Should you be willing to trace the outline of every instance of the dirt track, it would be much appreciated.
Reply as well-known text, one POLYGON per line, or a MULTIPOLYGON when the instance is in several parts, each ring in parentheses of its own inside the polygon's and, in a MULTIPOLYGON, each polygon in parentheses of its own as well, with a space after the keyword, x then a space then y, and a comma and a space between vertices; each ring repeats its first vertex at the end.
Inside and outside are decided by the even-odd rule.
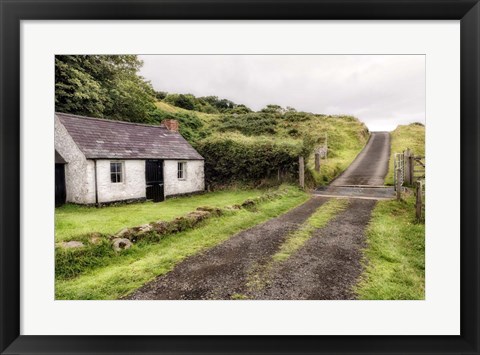
POLYGON ((154 281, 135 291, 128 299, 229 299, 235 294, 242 294, 245 290, 245 280, 252 265, 266 261, 278 248, 289 233, 297 229, 316 209, 324 203, 325 199, 313 198, 300 206, 277 218, 273 219, 254 227, 241 232, 219 245, 200 254, 190 257, 176 266, 174 270, 165 275, 159 277, 154 281))
MULTIPOLYGON (((276 253, 282 243, 291 232, 299 228, 317 208, 329 199, 318 195, 300 206, 279 217, 239 233, 221 244, 200 254, 188 258, 179 264, 168 274, 161 276, 132 293, 128 298, 140 300, 153 299, 230 299, 238 294, 254 299, 353 299, 352 287, 361 273, 361 250, 365 240, 364 231, 376 202, 372 200, 363 200, 352 198, 348 207, 321 229, 316 231, 313 237, 293 255, 270 272, 263 288, 253 290, 247 285, 251 271, 270 261, 271 256, 276 253)), ((388 168, 389 150, 389 133, 373 133, 367 145, 348 169, 332 183, 332 187, 347 185, 382 185, 388 168)))
POLYGON ((269 274, 267 286, 261 290, 248 294, 248 298, 256 299, 297 300, 339 300, 355 298, 352 289, 361 273, 361 250, 365 245, 364 230, 376 201, 353 199, 346 210, 341 213, 324 228, 317 230, 313 237, 297 252, 269 274))

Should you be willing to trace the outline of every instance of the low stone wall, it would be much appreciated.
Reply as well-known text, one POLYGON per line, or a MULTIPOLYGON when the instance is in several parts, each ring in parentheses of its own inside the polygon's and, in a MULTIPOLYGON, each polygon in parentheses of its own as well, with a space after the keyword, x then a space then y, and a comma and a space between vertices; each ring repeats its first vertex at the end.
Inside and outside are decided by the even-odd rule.
POLYGON ((137 243, 154 243, 159 241, 167 235, 172 235, 195 228, 208 219, 230 214, 242 209, 255 210, 260 203, 278 198, 288 193, 285 189, 272 192, 268 192, 256 198, 246 200, 240 204, 221 208, 206 206, 199 207, 194 211, 170 221, 157 221, 139 226, 124 229, 113 235, 105 235, 98 233, 92 233, 56 244, 55 258, 56 278, 65 279, 75 277, 90 269, 100 266, 109 258, 128 253, 130 248, 137 243))
POLYGON ((163 236, 182 232, 186 230, 195 228, 199 224, 205 220, 213 217, 217 217, 229 212, 243 208, 248 209, 255 209, 258 204, 281 196, 284 192, 278 191, 266 193, 253 199, 247 199, 242 204, 229 206, 221 208, 206 206, 199 207, 194 211, 170 221, 159 221, 131 228, 126 228, 109 238, 113 240, 120 239, 128 239, 130 242, 135 243, 140 240, 145 239, 152 241, 158 240, 163 236))

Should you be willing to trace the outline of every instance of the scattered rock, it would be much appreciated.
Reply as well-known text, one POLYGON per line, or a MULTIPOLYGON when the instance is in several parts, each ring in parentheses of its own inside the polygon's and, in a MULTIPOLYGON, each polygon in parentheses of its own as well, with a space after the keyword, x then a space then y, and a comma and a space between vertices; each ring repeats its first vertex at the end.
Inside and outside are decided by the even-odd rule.
POLYGON ((84 244, 82 242, 76 241, 70 241, 66 242, 63 242, 56 244, 63 248, 67 249, 72 248, 79 248, 84 247, 84 244))
POLYGON ((128 249, 133 245, 131 241, 129 239, 125 238, 115 238, 113 241, 113 248, 115 251, 119 251, 123 250, 128 249))
POLYGON ((131 233, 130 229, 126 228, 123 229, 114 236, 114 238, 125 238, 131 233))
POLYGON ((169 223, 164 221, 158 221, 153 223, 152 224, 152 230, 153 230, 160 235, 166 234, 169 230, 169 223))
POLYGON ((252 199, 248 199, 244 201, 241 205, 241 207, 246 208, 253 208, 255 205, 256 204, 255 201, 251 200, 252 199))
POLYGON ((191 227, 191 221, 187 218, 183 216, 181 217, 177 217, 176 219, 169 223, 169 226, 168 231, 171 233, 177 233, 183 231, 188 228, 191 227))
POLYGON ((96 236, 94 236, 90 237, 90 240, 89 240, 91 244, 97 245, 101 243, 101 238, 96 236))
POLYGON ((148 224, 144 224, 144 225, 138 227, 138 233, 146 233, 152 231, 153 228, 152 225, 148 224))
POLYGON ((217 207, 206 206, 202 206, 195 209, 198 211, 202 211, 211 212, 209 213, 216 216, 220 216, 222 213, 222 209, 217 207))
POLYGON ((146 234, 150 232, 154 229, 152 225, 148 224, 145 224, 140 226, 132 228, 130 231, 130 233, 126 234, 126 238, 135 243, 139 240, 143 238, 146 234))
POLYGON ((188 219, 195 224, 205 219, 209 216, 210 216, 211 212, 205 211, 195 211, 187 214, 186 217, 188 219))
POLYGON ((100 233, 94 232, 96 233, 91 233, 89 241, 92 244, 97 245, 101 243, 102 239, 102 235, 100 233))

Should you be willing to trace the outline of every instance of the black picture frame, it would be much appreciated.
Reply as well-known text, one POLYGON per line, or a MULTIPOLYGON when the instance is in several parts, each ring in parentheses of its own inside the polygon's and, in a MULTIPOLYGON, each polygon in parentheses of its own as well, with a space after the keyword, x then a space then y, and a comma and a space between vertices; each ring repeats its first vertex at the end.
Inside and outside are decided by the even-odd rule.
POLYGON ((0 248, 1 252, 0 277, 1 298, 0 307, 1 326, 0 335, 0 350, 2 354, 183 354, 191 353, 240 354, 293 354, 320 353, 351 354, 362 353, 373 354, 390 353, 479 354, 479 230, 478 208, 479 194, 479 160, 480 44, 480 6, 477 0, 298 0, 257 1, 245 0, 145 0, 141 1, 127 0, 119 2, 103 0, 96 1, 80 0, 67 1, 47 0, 0 0, 1 22, 0 54, 1 58, 0 183, 1 205, 0 225, 1 231, 0 248), (145 336, 20 336, 20 88, 20 21, 25 20, 76 20, 80 19, 99 20, 123 19, 145 20, 152 19, 220 19, 227 20, 250 19, 294 19, 437 20, 452 19, 461 20, 461 336, 145 336))

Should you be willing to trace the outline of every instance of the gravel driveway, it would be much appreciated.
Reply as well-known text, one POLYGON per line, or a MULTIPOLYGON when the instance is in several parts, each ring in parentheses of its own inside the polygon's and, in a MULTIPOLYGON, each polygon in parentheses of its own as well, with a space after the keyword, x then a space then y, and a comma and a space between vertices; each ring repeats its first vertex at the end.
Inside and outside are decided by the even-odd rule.
MULTIPOLYGON (((362 271, 361 262, 362 255, 361 250, 365 244, 365 230, 376 202, 374 199, 365 199, 355 198, 355 193, 349 192, 350 204, 345 210, 337 215, 324 227, 314 232, 313 237, 288 259, 276 266, 268 274, 263 287, 252 290, 248 285, 251 270, 268 263, 291 232, 299 228, 317 208, 330 198, 316 195, 302 205, 278 217, 237 234, 221 244, 204 252, 188 258, 181 262, 170 272, 157 278, 129 295, 127 299, 141 300, 180 299, 231 299, 239 296, 254 299, 317 299, 351 299, 356 296, 351 291, 362 271)), ((374 132, 366 146, 347 170, 331 184, 331 192, 342 186, 375 186, 382 185, 387 172, 390 149, 390 138, 388 133, 374 132)))

